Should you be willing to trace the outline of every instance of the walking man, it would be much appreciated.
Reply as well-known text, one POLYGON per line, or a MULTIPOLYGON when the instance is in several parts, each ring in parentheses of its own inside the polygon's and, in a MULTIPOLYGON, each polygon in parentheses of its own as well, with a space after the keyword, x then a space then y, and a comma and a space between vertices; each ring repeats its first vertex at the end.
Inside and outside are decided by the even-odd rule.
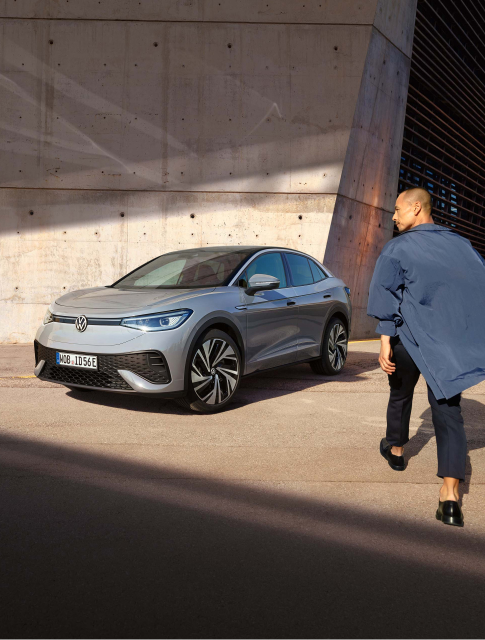
POLYGON ((368 315, 380 320, 376 332, 381 334, 380 367, 389 375, 390 397, 387 412, 387 433, 380 445, 380 451, 393 470, 402 471, 406 468, 402 447, 409 441, 409 426, 414 389, 421 373, 426 380, 438 452, 438 476, 443 479, 436 518, 446 524, 463 526, 463 516, 459 503, 459 482, 464 481, 467 445, 460 405, 461 392, 485 379, 485 260, 474 250, 469 241, 448 228, 435 225, 431 215, 432 204, 430 195, 425 189, 413 188, 400 194, 396 202, 393 219, 401 234, 387 243, 377 261, 369 292, 368 315))

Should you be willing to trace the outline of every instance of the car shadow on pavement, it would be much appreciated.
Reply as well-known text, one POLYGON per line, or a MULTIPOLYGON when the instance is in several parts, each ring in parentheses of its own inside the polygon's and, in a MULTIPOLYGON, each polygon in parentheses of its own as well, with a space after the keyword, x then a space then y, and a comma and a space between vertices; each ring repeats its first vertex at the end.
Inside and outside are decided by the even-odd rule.
MULTIPOLYGON (((461 403, 462 412, 464 420, 468 446, 468 452, 478 449, 485 448, 485 404, 469 398, 462 398, 461 403)), ((415 435, 411 437, 405 448, 405 456, 408 461, 419 454, 435 435, 432 419, 431 407, 424 411, 420 417, 423 421, 419 427, 415 435)), ((473 471, 470 457, 467 453, 466 470, 466 480, 461 484, 460 489, 460 495, 469 494, 473 471)))
MULTIPOLYGON (((379 369, 379 375, 384 375, 380 371, 377 359, 378 355, 374 353, 360 352, 350 352, 345 367, 341 373, 335 376, 326 376, 313 373, 309 364, 290 365, 273 370, 260 372, 243 378, 239 389, 234 398, 225 411, 229 412, 243 406, 264 400, 279 397, 332 383, 352 383, 357 384, 365 380, 364 374, 379 369)), ((188 414, 192 412, 178 405, 175 401, 153 398, 132 394, 97 392, 93 391, 88 393, 72 390, 66 393, 80 401, 138 412, 188 414)))
POLYGON ((2 526, 0 530, 2 565, 0 592, 3 638, 378 638, 398 637, 484 638, 483 605, 485 594, 485 538, 472 530, 445 527, 433 519, 433 504, 425 522, 398 510, 379 512, 374 502, 342 504, 326 497, 324 486, 314 498, 272 486, 238 483, 195 474, 183 469, 148 465, 67 446, 9 436, 0 436, 2 526))

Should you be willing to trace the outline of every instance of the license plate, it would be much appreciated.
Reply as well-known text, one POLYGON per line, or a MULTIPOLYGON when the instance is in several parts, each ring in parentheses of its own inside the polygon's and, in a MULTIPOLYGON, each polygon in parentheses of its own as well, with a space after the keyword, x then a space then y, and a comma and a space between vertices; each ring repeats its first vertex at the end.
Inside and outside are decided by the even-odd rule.
POLYGON ((64 366, 87 369, 92 369, 97 370, 97 356, 76 354, 70 353, 56 352, 56 361, 57 365, 64 366))

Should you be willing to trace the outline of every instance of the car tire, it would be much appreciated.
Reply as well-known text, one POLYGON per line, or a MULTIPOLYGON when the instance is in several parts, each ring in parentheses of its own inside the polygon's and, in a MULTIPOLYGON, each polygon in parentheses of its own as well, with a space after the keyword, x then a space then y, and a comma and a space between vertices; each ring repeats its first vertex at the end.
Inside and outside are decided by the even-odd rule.
POLYGON ((200 337, 190 355, 187 396, 177 399, 177 403, 184 408, 201 413, 215 413, 223 410, 229 405, 239 386, 241 375, 241 368, 242 362, 239 348, 233 339, 223 331, 212 329, 200 337))
POLYGON ((341 372, 345 364, 347 356, 348 340, 348 334, 344 324, 340 319, 333 317, 329 322, 325 331, 322 343, 322 351, 320 359, 311 362, 310 365, 314 373, 322 375, 336 375, 341 372))

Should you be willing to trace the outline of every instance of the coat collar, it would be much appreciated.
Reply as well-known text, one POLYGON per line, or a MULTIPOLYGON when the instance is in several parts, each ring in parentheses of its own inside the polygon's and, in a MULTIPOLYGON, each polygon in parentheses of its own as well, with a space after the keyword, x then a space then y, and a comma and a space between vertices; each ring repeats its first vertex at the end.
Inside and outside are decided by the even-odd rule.
POLYGON ((434 223, 424 223, 426 224, 421 224, 406 231, 400 233, 398 237, 406 233, 417 231, 452 231, 452 230, 434 223))

